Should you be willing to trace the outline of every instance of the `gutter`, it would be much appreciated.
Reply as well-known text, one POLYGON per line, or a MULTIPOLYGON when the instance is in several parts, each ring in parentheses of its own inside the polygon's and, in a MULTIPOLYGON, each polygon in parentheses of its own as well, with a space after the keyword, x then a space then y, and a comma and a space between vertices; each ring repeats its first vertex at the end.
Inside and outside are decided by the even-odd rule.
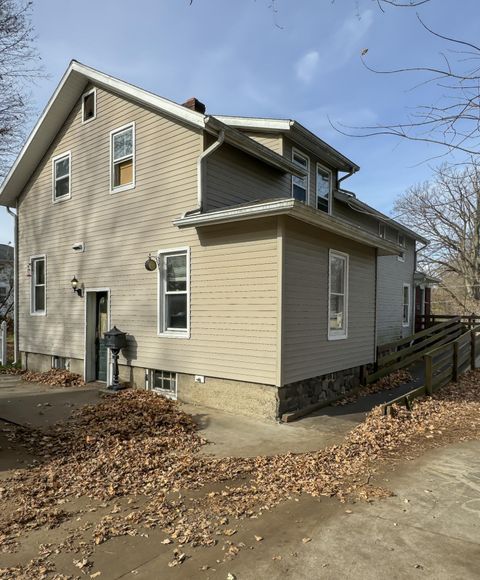
POLYGON ((19 277, 18 266, 18 215, 7 206, 6 208, 8 213, 14 218, 14 365, 19 361, 19 340, 18 331, 19 323, 18 315, 19 311, 18 290, 18 281, 19 277))
POLYGON ((205 179, 205 160, 224 143, 225 137, 225 132, 222 128, 219 133, 217 140, 201 153, 197 160, 197 207, 184 213, 182 217, 204 211, 203 210, 205 179))
POLYGON ((339 186, 342 181, 350 177, 355 174, 358 170, 354 168, 353 167, 351 171, 350 171, 345 175, 339 179, 337 179, 337 189, 339 189, 339 186))

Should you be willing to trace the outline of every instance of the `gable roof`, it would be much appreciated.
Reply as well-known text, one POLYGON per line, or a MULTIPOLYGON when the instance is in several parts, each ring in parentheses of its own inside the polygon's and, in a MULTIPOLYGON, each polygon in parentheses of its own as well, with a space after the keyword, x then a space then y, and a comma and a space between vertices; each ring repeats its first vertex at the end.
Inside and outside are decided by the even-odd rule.
POLYGON ((331 166, 341 171, 356 173, 360 167, 298 122, 291 119, 281 119, 267 118, 214 115, 218 120, 230 126, 245 130, 276 133, 281 133, 289 136, 297 143, 315 152, 318 156, 331 164, 331 166))
POLYGON ((72 59, 68 68, 42 113, 0 188, 0 205, 14 205, 15 199, 23 189, 61 128, 69 114, 89 83, 121 95, 200 130, 204 130, 216 134, 220 131, 225 131, 225 141, 270 165, 282 171, 299 175, 305 174, 298 166, 234 128, 209 115, 205 115, 94 69, 72 59))
POLYGON ((334 194, 335 198, 353 209, 357 209, 359 212, 368 214, 376 218, 383 223, 399 230, 411 238, 417 240, 426 245, 430 242, 427 239, 394 219, 384 214, 358 199, 354 193, 346 190, 337 190, 334 194))

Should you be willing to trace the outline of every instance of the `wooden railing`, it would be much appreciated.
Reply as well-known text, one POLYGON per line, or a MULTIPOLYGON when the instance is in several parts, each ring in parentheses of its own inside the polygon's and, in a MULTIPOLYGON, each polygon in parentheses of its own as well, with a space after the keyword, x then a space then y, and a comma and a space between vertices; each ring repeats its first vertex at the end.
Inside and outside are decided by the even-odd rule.
POLYGON ((438 389, 452 381, 456 382, 461 374, 471 369, 477 369, 477 357, 480 353, 480 325, 465 332, 453 341, 435 348, 424 355, 425 367, 424 384, 413 390, 390 401, 383 406, 385 414, 389 413, 393 404, 404 404, 410 408, 412 400, 425 394, 431 395, 438 389))
POLYGON ((451 342, 461 335, 464 329, 459 317, 455 317, 446 321, 440 323, 402 339, 381 345, 377 349, 377 360, 375 372, 367 376, 366 382, 369 384, 390 373, 405 367, 418 360, 423 357, 425 353, 435 347, 451 342))
POLYGON ((480 324, 480 316, 474 315, 435 315, 431 314, 429 315, 416 315, 416 328, 423 330, 431 327, 439 323, 458 318, 465 325, 467 329, 471 329, 475 327, 480 324))

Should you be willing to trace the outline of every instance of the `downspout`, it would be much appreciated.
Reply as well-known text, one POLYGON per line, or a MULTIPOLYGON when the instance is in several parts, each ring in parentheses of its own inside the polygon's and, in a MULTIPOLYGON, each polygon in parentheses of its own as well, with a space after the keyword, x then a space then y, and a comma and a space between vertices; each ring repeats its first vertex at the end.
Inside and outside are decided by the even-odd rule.
POLYGON ((197 208, 185 212, 182 217, 185 217, 194 213, 202 212, 203 210, 205 179, 205 160, 219 148, 224 143, 225 137, 225 132, 223 129, 219 132, 217 140, 201 153, 197 160, 197 208))
POLYGON ((18 296, 18 220, 18 215, 9 208, 11 207, 6 207, 7 211, 14 219, 14 365, 19 361, 19 351, 18 320, 19 305, 18 296))
POLYGON ((337 179, 337 189, 339 189, 340 185, 341 182, 346 179, 350 177, 356 173, 357 171, 357 170, 352 168, 352 170, 350 171, 345 175, 339 179, 337 179))

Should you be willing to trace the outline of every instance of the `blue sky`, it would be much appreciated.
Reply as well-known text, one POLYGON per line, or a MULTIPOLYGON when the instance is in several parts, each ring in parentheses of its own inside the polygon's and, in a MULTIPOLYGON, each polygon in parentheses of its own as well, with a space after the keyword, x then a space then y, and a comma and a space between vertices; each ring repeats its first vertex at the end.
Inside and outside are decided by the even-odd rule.
MULTIPOLYGON (((38 37, 37 44, 49 79, 39 81, 32 89, 32 101, 37 112, 41 111, 72 58, 178 102, 194 96, 205 102, 209 113, 295 118, 361 166, 360 173, 342 184, 368 202, 388 214, 395 198, 411 185, 429 178, 432 163, 427 161, 442 152, 437 148, 388 137, 352 138, 341 135, 331 127, 328 119, 348 125, 373 124, 404 119, 416 104, 432 103, 439 95, 436 86, 414 87, 420 78, 409 75, 385 76, 372 74, 361 64, 360 51, 368 47, 367 63, 380 69, 411 65, 439 63, 444 44, 426 33, 416 19, 415 10, 389 8, 382 14, 374 0, 280 0, 276 2, 277 14, 272 13, 271 0, 192 0, 144 0, 133 2, 114 0, 71 2, 64 0, 35 0, 33 21, 38 37)), ((476 41, 480 12, 477 0, 433 0, 417 10, 431 28, 449 35, 476 41)), ((3 208, 0 212, 0 243, 8 243, 13 237, 10 218, 3 208)))

